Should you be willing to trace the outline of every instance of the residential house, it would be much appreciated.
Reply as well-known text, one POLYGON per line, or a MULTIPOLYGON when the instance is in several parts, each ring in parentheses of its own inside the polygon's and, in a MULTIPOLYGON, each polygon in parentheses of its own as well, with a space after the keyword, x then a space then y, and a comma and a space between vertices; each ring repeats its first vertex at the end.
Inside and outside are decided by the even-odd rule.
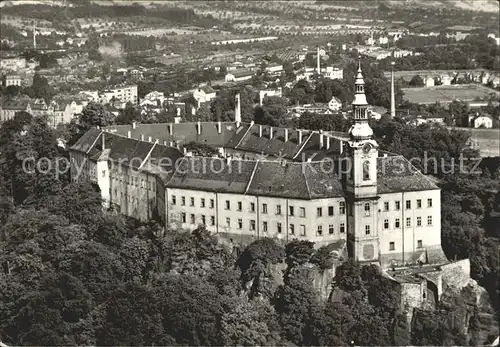
POLYGON ((30 99, 18 99, 16 100, 10 100, 2 101, 0 107, 0 123, 1 123, 14 118, 15 114, 23 111, 31 114, 32 112, 30 103, 30 99))
POLYGON ((21 76, 17 75, 6 75, 5 78, 5 85, 6 87, 11 86, 17 86, 21 87, 22 85, 22 80, 21 76))
POLYGON ((215 90, 211 87, 207 85, 206 85, 196 89, 193 93, 193 98, 196 100, 198 109, 200 107, 202 103, 210 102, 212 100, 216 98, 216 94, 215 90))
POLYGON ((328 103, 328 108, 333 111, 338 111, 342 108, 342 104, 341 100, 334 96, 333 96, 331 100, 328 103))
POLYGON ((283 65, 281 64, 276 63, 272 63, 267 66, 266 65, 265 71, 269 73, 270 74, 280 74, 283 70, 283 65))
POLYGON ((479 116, 479 115, 472 119, 471 125, 475 128, 485 128, 489 129, 493 127, 493 122, 491 117, 487 115, 483 115, 479 116))
POLYGON ((270 89, 260 90, 259 93, 259 103, 262 107, 265 96, 266 97, 275 96, 282 97, 282 89, 283 88, 279 87, 276 89, 270 89))

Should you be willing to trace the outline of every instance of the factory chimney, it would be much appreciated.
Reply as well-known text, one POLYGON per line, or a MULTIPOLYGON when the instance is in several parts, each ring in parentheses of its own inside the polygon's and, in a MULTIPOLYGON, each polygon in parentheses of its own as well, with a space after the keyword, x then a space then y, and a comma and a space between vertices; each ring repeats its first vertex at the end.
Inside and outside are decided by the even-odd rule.
POLYGON ((320 60, 320 47, 318 47, 317 50, 317 74, 319 75, 321 73, 320 60))
POLYGON ((235 113, 234 118, 235 116, 235 122, 237 127, 239 127, 241 123, 241 112, 240 97, 240 93, 236 94, 235 113))
POLYGON ((36 21, 33 21, 33 44, 35 51, 36 49, 36 21))

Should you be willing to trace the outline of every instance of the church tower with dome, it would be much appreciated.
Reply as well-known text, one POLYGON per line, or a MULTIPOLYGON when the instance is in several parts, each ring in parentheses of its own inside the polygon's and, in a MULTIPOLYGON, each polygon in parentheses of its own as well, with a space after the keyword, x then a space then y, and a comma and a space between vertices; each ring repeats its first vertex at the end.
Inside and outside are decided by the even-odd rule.
POLYGON ((373 132, 368 123, 368 105, 364 89, 365 85, 360 62, 355 82, 355 95, 353 103, 353 118, 354 122, 350 130, 343 162, 344 182, 347 210, 347 239, 349 256, 360 261, 378 262, 379 257, 379 242, 377 212, 378 201, 379 197, 377 193, 377 170, 378 144, 373 138, 373 132))

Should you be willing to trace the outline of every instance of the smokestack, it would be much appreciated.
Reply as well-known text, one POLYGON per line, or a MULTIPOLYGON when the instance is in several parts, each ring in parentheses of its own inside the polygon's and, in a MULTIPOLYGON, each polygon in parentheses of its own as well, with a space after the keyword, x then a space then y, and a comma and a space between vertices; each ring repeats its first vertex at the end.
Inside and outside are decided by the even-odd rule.
POLYGON ((340 149, 339 147, 340 151, 340 155, 341 154, 343 153, 343 149, 344 145, 343 146, 343 141, 340 141, 340 146, 339 144, 340 149))
POLYGON ((201 123, 199 120, 197 123, 197 134, 200 135, 201 133, 201 123))
POLYGON ((262 131, 263 133, 262 125, 259 125, 259 137, 262 137, 262 131))
POLYGON ((34 21, 33 24, 33 46, 36 51, 36 21, 34 21))
POLYGON ((302 142, 302 130, 298 130, 298 143, 301 144, 302 142))
POLYGON ((236 96, 235 114, 235 118, 236 126, 239 127, 241 122, 241 111, 240 100, 240 96, 239 92, 236 96))
POLYGON ((127 137, 130 138, 131 138, 131 133, 130 129, 127 133, 127 137))
POLYGON ((317 51, 317 70, 318 76, 321 72, 320 67, 320 49, 318 46, 317 51))
POLYGON ((155 142, 155 144, 158 144, 159 143, 159 139, 156 139, 155 142))
POLYGON ((273 137, 273 127, 270 127, 270 139, 274 138, 273 137))
POLYGON ((219 135, 221 132, 221 121, 218 121, 217 124, 217 131, 219 135))
POLYGON ((394 67, 395 63, 393 60, 391 63, 391 112, 390 110, 391 118, 394 118, 395 116, 395 99, 394 80, 394 67))
POLYGON ((289 129, 285 128, 285 142, 288 142, 288 137, 289 133, 288 135, 288 130, 289 129))

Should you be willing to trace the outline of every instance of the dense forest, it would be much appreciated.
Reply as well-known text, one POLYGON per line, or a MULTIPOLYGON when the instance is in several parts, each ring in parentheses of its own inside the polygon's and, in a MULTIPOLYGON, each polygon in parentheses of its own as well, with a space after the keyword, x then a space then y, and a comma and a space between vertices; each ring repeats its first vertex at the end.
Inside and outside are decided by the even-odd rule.
MULTIPOLYGON (((366 345, 461 345, 486 341, 492 336, 479 338, 482 317, 492 310, 476 303, 468 287, 457 293, 448 293, 435 309, 421 312, 410 335, 397 287, 374 266, 362 266, 349 260, 334 257, 329 246, 314 250, 313 243, 293 241, 284 248, 271 239, 261 239, 241 249, 221 242, 201 227, 192 232, 172 233, 153 223, 141 224, 101 209, 100 194, 92 184, 69 182, 67 175, 60 175, 67 152, 56 145, 56 138, 61 135, 47 126, 43 119, 21 112, 0 127, 0 316, 0 341, 16 345, 345 345, 352 343, 366 345), (310 276, 327 271, 335 264, 336 268, 332 283, 333 293, 329 301, 322 297, 310 276), (23 170, 23 159, 46 157, 44 174, 30 174, 23 170), (456 318, 464 314, 472 316, 468 337, 456 318)), ((473 277, 488 291, 494 308, 498 310, 498 241, 500 221, 499 160, 485 160, 476 174, 436 172, 442 187, 442 242, 445 253, 451 259, 470 258, 473 277)), ((447 162, 465 150, 466 135, 437 126, 409 127, 398 121, 384 118, 371 124, 382 148, 400 153, 407 157, 419 156, 425 151, 447 162)), ((91 126, 109 124, 115 121, 99 107, 92 105, 83 112, 78 129, 71 134, 76 137, 91 126)), ((325 123, 318 117, 315 122, 301 125, 315 127, 325 123)), ((346 125, 331 123, 333 131, 346 125)))

